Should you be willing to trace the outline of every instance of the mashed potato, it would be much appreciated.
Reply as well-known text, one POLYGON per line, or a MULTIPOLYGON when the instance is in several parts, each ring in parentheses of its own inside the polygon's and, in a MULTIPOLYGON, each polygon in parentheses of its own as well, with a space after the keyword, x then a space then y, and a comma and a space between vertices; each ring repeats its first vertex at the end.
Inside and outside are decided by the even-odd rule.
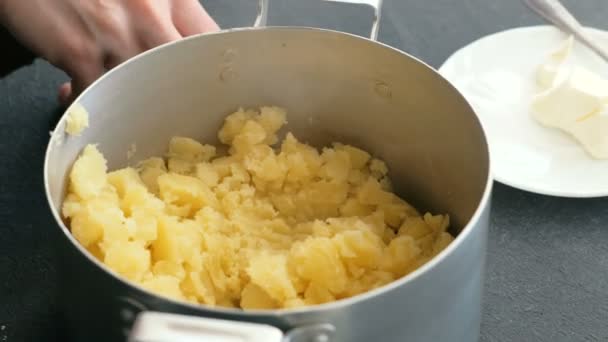
POLYGON ((411 272, 445 248, 454 238, 446 231, 450 221, 447 215, 420 214, 409 204, 391 192, 387 166, 361 149, 338 143, 321 151, 299 141, 290 132, 281 142, 276 133, 286 122, 286 111, 275 107, 262 107, 260 111, 240 110, 228 116, 218 135, 221 142, 229 147, 227 155, 218 156, 216 148, 185 137, 172 137, 166 157, 146 159, 136 168, 125 168, 107 173, 104 156, 92 144, 86 147, 71 170, 69 191, 62 208, 74 237, 97 258, 123 277, 161 295, 200 304, 255 309, 289 308, 325 303, 352 296, 389 283, 411 272))
POLYGON ((74 103, 67 112, 65 130, 69 135, 78 136, 88 127, 89 123, 89 116, 87 111, 82 105, 78 103, 74 103))

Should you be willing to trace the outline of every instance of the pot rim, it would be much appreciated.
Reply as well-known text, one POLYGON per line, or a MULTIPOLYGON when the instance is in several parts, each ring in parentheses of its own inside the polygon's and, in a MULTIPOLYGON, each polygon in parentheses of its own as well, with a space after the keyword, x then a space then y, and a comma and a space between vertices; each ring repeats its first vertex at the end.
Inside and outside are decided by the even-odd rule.
MULTIPOLYGON (((470 235, 489 205, 493 186, 492 167, 487 136, 479 117, 475 114, 475 119, 482 134, 488 162, 488 170, 483 193, 475 211, 467 223, 453 241, 443 250, 424 264, 409 274, 380 287, 346 298, 327 303, 296 308, 287 308, 268 310, 246 310, 218 306, 214 307, 203 304, 195 304, 158 295, 122 277, 98 260, 83 246, 76 240, 63 220, 59 209, 54 207, 49 184, 49 163, 51 151, 55 146, 55 139, 61 137, 56 135, 66 133, 58 131, 66 119, 68 106, 54 128, 45 153, 43 172, 46 198, 54 218, 64 235, 70 242, 83 256, 109 276, 135 290, 168 302, 178 306, 182 306, 200 313, 211 312, 234 318, 245 317, 252 318, 273 316, 278 317, 288 315, 335 310, 365 301, 383 293, 391 291, 429 272, 448 257, 470 235)), ((99 83, 125 66, 163 49, 192 40, 201 39, 206 36, 236 34, 245 31, 314 31, 345 36, 351 39, 359 39, 391 50, 424 66, 437 77, 448 85, 467 105, 473 115, 476 111, 454 85, 440 74, 437 70, 418 58, 399 49, 373 39, 345 32, 335 30, 302 26, 266 26, 258 27, 233 28, 214 32, 195 35, 161 45, 144 52, 126 61, 100 77, 89 86, 72 103, 77 103, 99 83)))

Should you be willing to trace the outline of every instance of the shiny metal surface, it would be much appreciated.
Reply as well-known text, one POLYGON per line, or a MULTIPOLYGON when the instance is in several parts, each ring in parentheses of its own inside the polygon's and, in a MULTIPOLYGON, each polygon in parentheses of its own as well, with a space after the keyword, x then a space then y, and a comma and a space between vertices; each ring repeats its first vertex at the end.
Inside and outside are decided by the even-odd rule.
POLYGON ((267 20, 269 4, 269 0, 258 0, 258 10, 257 14, 253 27, 265 27, 267 24, 267 20))
POLYGON ((78 138, 64 136, 65 117, 60 121, 49 144, 45 164, 45 179, 48 198, 58 224, 58 243, 64 270, 64 299, 68 308, 66 315, 76 340, 124 340, 137 314, 148 310, 269 324, 286 331, 302 326, 329 324, 336 328, 332 341, 416 341, 421 342, 476 341, 479 333, 481 292, 487 235, 491 184, 488 150, 483 131, 473 111, 460 94, 431 68, 405 53, 367 39, 333 31, 301 28, 265 28, 222 32, 195 37, 161 47, 140 56, 110 72, 84 92, 78 100, 90 112, 90 127, 78 138), (297 310, 249 311, 188 305, 158 297, 122 280, 96 260, 77 243, 61 220, 59 212, 70 167, 85 144, 95 143, 108 159, 110 168, 121 167, 150 156, 162 154, 170 137, 178 134, 217 144, 216 133, 226 115, 240 106, 257 106, 270 104, 288 108, 289 130, 303 140, 319 147, 335 141, 361 146, 386 161, 398 193, 423 209, 450 213, 457 239, 437 257, 407 277, 379 289, 343 301, 297 310), (137 151, 131 160, 126 154, 132 144, 137 144, 137 151))
POLYGON ((374 17, 372 22, 372 26, 370 35, 370 39, 375 41, 378 37, 378 33, 380 28, 381 19, 383 4, 383 0, 326 0, 324 1, 335 2, 348 3, 359 4, 363 4, 369 6, 373 9, 374 13, 374 17))
POLYGON ((567 9, 559 0, 523 0, 526 5, 535 12, 547 21, 551 23, 566 33, 572 35, 578 40, 600 56, 605 60, 608 61, 608 49, 592 38, 589 34, 585 32, 583 27, 579 22, 567 9))
POLYGON ((283 342, 327 342, 331 341, 335 333, 335 328, 333 325, 325 323, 326 324, 318 324, 302 326, 299 326, 290 330, 290 331, 286 333, 282 341, 283 342))

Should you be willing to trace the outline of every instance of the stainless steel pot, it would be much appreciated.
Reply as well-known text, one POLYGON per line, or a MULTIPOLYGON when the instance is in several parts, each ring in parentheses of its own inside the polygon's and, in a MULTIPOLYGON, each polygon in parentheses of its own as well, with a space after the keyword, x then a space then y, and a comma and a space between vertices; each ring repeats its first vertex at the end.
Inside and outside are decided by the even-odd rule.
MULTIPOLYGON (((105 75, 76 100, 90 112, 90 127, 79 138, 64 135, 65 118, 61 119, 48 146, 44 170, 47 196, 58 225, 57 243, 61 262, 62 300, 70 333, 79 341, 121 341, 129 335, 132 341, 256 341, 405 341, 428 342, 477 341, 479 333, 482 287, 491 187, 489 153, 483 130, 473 110, 456 90, 430 67, 403 52, 366 38, 321 29, 269 27, 233 30, 198 36, 160 47, 131 60, 105 75), (288 109, 289 129, 305 141, 321 147, 335 140, 362 146, 386 161, 398 192, 421 208, 450 213, 457 238, 448 248, 418 270, 391 284, 355 297, 328 304, 294 310, 250 311, 190 305, 159 297, 122 279, 98 261, 77 243, 62 220, 60 210, 70 166, 87 143, 96 143, 108 159, 110 168, 122 167, 133 161, 163 153, 168 139, 177 134, 194 137, 207 142, 216 142, 216 133, 225 115, 238 106, 280 105, 288 109), (128 158, 127 151, 136 143, 137 151, 132 160, 128 158)), ((377 5, 372 38, 377 34, 380 0, 341 0, 377 5)), ((262 6, 256 24, 265 23, 266 7, 262 6)))

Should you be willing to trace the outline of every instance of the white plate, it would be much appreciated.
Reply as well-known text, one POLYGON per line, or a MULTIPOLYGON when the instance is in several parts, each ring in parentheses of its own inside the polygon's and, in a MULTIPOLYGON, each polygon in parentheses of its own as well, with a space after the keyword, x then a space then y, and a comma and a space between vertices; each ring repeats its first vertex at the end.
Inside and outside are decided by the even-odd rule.
MULTIPOLYGON (((568 37, 552 26, 537 26, 512 29, 491 35, 478 40, 454 53, 439 69, 440 73, 456 86, 472 105, 480 119, 488 136, 495 180, 520 189, 541 194, 565 197, 595 197, 608 196, 608 160, 593 160, 574 139, 558 130, 541 126, 530 117, 530 100, 537 91, 534 73, 539 64, 568 37)), ((576 62, 608 78, 608 64, 577 42, 574 46, 572 55, 576 62)), ((608 45, 608 32, 594 29, 588 29, 594 38, 608 45)))

